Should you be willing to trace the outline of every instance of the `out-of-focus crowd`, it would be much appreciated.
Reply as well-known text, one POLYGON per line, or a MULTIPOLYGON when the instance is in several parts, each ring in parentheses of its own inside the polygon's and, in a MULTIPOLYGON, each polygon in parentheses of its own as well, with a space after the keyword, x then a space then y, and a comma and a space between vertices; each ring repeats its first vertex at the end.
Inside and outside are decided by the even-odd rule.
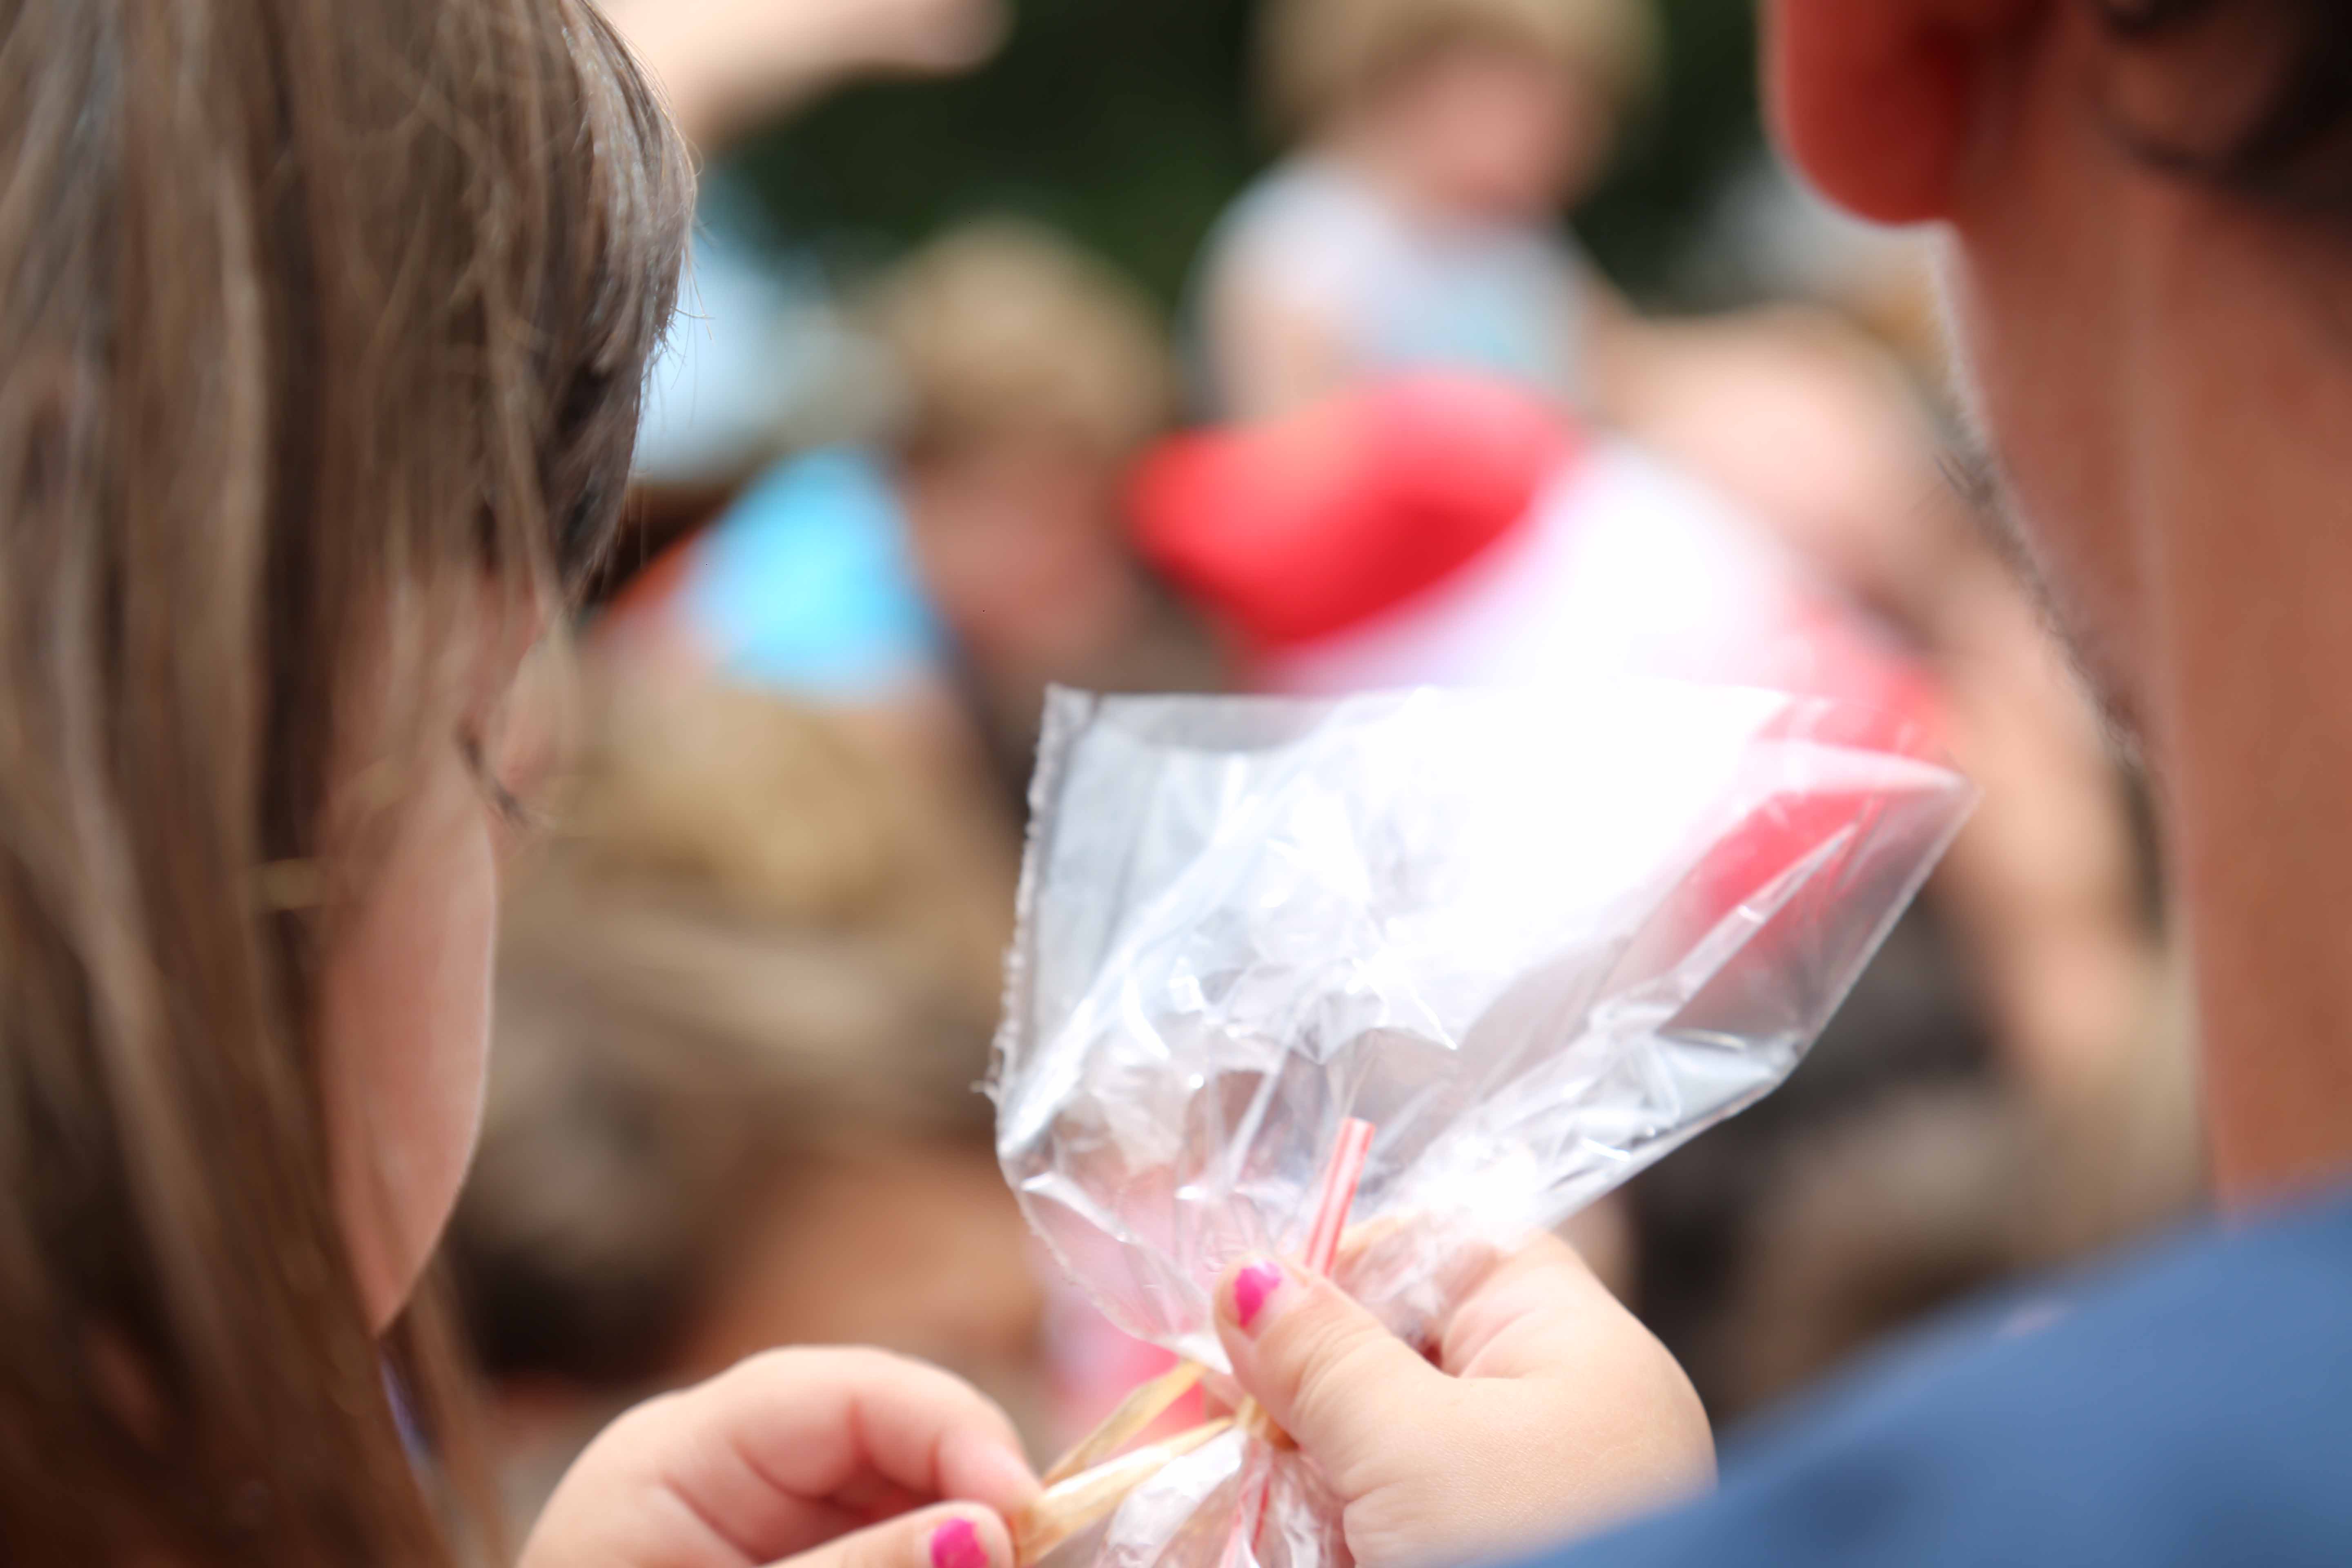
POLYGON ((610 0, 711 167, 688 298, 646 413, 635 531, 544 724, 564 778, 506 917, 491 1100, 451 1257, 498 1405, 519 1509, 619 1405, 773 1343, 862 1340, 940 1360, 1005 1401, 1043 1451, 1078 1433, 1158 1363, 1091 1313, 1033 1247, 993 1163, 983 1077, 1044 688, 1326 693, 1426 682, 1528 685, 1617 673, 1744 681, 1868 703, 1931 731, 1985 791, 1975 820, 1811 1059, 1784 1090, 1577 1222, 1572 1237, 1683 1361, 1719 1419, 1756 1408, 1958 1296, 2132 1234, 2200 1201, 2184 1007, 2170 981, 2133 782, 1942 454, 1964 442, 1942 386, 1922 254, 1834 224, 1792 188, 1760 176, 1726 201, 1714 249, 1784 302, 1704 319, 1646 317, 1618 292, 1563 224, 1671 63, 1646 0, 1263 0, 1255 65, 1279 153, 1207 237, 1174 321, 1106 260, 1033 221, 976 216, 848 286, 764 239, 722 162, 730 143, 853 78, 982 69, 1013 20, 989 0, 610 0))

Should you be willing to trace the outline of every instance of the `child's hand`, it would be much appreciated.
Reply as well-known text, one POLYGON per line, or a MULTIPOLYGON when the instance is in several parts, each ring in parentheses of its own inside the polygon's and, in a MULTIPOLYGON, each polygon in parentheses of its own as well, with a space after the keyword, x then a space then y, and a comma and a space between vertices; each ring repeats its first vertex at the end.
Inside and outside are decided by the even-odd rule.
POLYGON ((1709 1482, 1714 1453, 1706 1416, 1680 1366, 1563 1244, 1547 1235, 1497 1263, 1455 1310, 1430 1363, 1328 1281, 1262 1258, 1234 1270, 1218 1290, 1218 1328, 1240 1383, 1314 1460, 1344 1505, 1345 1537, 1360 1568, 1395 1568, 1487 1560, 1581 1533, 1709 1482))
POLYGON ((706 1384, 644 1404, 614 1422, 579 1458, 551 1499, 521 1555, 521 1568, 749 1568, 795 1556, 801 1568, 1012 1568, 1012 1546, 1003 1518, 1039 1489, 1008 1418, 960 1379, 921 1363, 866 1350, 787 1350, 755 1357, 706 1384))

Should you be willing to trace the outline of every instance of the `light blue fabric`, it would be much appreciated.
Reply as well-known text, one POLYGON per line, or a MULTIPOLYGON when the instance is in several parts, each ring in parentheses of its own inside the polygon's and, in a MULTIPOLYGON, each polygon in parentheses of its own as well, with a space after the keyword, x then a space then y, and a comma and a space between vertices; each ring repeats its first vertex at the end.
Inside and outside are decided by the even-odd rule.
POLYGON ((860 450, 843 448, 815 452, 778 465, 744 493, 695 546, 676 609, 730 675, 745 681, 829 700, 856 702, 881 699, 940 669, 944 637, 923 594, 902 508, 877 460, 860 450))
POLYGON ((1302 154, 1276 165, 1239 197, 1214 227, 1192 289, 1192 355, 1211 414, 1223 414, 1234 402, 1234 367, 1219 363, 1204 315, 1226 291, 1237 289, 1319 322, 1356 373, 1369 377, 1410 371, 1462 370, 1505 377, 1576 405, 1590 395, 1586 346, 1595 273, 1567 237, 1544 226, 1416 220, 1357 172, 1334 160, 1302 154))

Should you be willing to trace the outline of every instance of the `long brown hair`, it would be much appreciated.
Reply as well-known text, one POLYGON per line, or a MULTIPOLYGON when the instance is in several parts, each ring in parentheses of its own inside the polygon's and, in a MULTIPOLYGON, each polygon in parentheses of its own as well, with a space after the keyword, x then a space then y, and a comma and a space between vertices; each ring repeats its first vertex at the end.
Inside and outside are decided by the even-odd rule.
POLYGON ((344 765, 354 696, 396 718, 362 748, 387 812, 429 745, 455 744, 434 671, 457 618, 488 600, 544 616, 602 547, 625 483, 644 363, 670 310, 690 185, 680 150, 646 84, 586 0, 0 0, 0 1560, 409 1563, 449 1555, 404 1441, 331 1201, 322 1110, 320 971, 366 867, 344 765))

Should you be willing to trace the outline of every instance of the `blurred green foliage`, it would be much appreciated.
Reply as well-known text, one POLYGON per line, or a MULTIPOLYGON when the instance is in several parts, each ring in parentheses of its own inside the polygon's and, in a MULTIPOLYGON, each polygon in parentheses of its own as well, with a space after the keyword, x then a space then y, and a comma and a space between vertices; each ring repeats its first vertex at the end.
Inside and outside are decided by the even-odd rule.
MULTIPOLYGON (((1005 49, 985 70, 958 81, 871 84, 851 89, 741 148, 730 161, 784 234, 852 267, 878 259, 957 218, 992 211, 1014 211, 1062 226, 1116 259, 1171 305, 1179 298, 1192 256, 1221 209, 1273 153, 1253 109, 1249 59, 1254 0, 1018 0, 1016 26, 1005 49)), ((1665 93, 1629 132, 1614 174, 1575 219, 1577 231, 1621 284, 1652 303, 1672 305, 1673 265, 1722 177, 1751 154, 1758 142, 1753 0, 1662 0, 1670 49, 1665 93)))

